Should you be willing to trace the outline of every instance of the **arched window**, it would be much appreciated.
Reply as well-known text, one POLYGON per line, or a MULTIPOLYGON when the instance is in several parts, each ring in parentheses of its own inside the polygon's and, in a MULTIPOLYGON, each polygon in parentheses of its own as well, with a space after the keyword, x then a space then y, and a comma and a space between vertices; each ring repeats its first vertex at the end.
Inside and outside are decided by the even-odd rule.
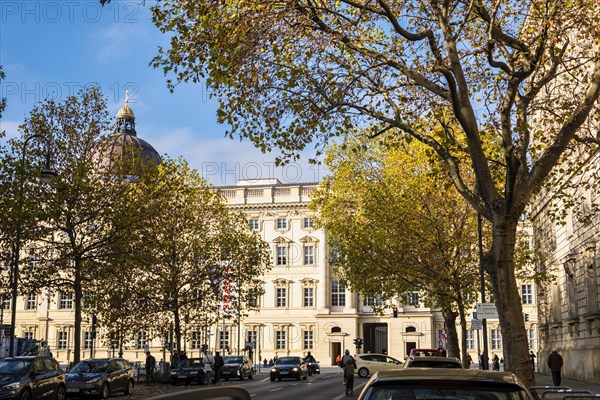
POLYGON ((416 332, 416 327, 412 326, 408 326, 407 328, 406 326, 405 332, 407 333, 416 332))
POLYGON ((337 327, 332 327, 331 329, 331 333, 341 333, 341 328, 336 326, 337 327))

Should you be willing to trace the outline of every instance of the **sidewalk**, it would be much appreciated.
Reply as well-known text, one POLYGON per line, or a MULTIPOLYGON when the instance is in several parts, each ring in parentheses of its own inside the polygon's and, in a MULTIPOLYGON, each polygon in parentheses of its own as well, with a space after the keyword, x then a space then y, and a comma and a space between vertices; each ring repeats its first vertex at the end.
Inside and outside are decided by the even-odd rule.
MULTIPOLYGON (((574 390, 587 390, 595 394, 600 394, 600 385, 598 384, 589 383, 570 379, 565 379, 564 376, 561 380, 561 386, 565 386, 569 387, 574 390)), ((535 374, 536 386, 554 386, 551 376, 542 374, 536 372, 535 374)))

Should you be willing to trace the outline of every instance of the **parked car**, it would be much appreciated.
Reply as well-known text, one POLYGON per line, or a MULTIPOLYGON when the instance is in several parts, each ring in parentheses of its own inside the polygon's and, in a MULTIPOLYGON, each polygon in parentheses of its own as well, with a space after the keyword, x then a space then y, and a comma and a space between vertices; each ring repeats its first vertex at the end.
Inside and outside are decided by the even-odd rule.
POLYGON ((132 395, 134 391, 134 371, 133 367, 127 360, 120 358, 103 358, 101 359, 92 359, 84 360, 75 365, 66 375, 66 390, 67 396, 98 396, 104 400, 114 393, 123 393, 127 395, 132 395))
POLYGON ((0 359, 0 399, 17 399, 21 400, 42 399, 55 399, 64 400, 65 396, 65 375, 57 362, 48 356, 39 355, 37 356, 29 356, 11 357, 0 359))
POLYGON ((411 356, 405 361, 404 368, 464 368, 460 360, 456 358, 452 357, 441 357, 411 356))
POLYGON ((399 370, 381 371, 374 374, 364 387, 358 400, 378 400, 391 399, 414 400, 426 399, 447 400, 465 399, 482 400, 499 400, 508 399, 533 400, 532 395, 518 378, 513 373, 490 371, 458 369, 423 369, 408 368, 399 370))
POLYGON ((224 364, 221 370, 221 378, 227 380, 231 378, 242 380, 246 377, 253 380, 253 367, 252 363, 247 356, 224 356, 224 364))
POLYGON ((308 372, 306 364, 301 357, 291 356, 279 357, 271 369, 270 374, 270 379, 272 383, 275 379, 279 380, 289 378, 294 378, 298 380, 303 379, 307 380, 308 372))
POLYGON ((170 381, 171 385, 176 385, 179 383, 189 384, 193 383, 200 384, 204 384, 205 380, 204 365, 201 358, 189 358, 180 362, 177 367, 172 369, 170 375, 170 381))
POLYGON ((416 356, 414 357, 421 356, 431 357, 440 356, 445 356, 444 351, 445 350, 439 349, 415 348, 410 350, 409 357, 416 356))
POLYGON ((364 378, 378 371, 393 369, 402 368, 403 362, 387 355, 371 353, 367 354, 353 355, 356 362, 356 372, 358 376, 364 378))

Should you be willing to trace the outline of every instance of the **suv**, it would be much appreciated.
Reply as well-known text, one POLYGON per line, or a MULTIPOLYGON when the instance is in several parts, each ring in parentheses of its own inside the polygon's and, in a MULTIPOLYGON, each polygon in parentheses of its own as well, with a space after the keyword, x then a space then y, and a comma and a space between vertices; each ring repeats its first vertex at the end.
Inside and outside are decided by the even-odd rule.
POLYGON ((252 363, 247 356, 239 355, 241 356, 227 356, 223 357, 224 361, 221 371, 221 378, 227 380, 231 378, 242 380, 246 377, 253 380, 253 368, 252 363))
POLYGON ((48 356, 39 355, 37 356, 28 356, 12 357, 0 359, 0 399, 18 399, 22 400, 39 399, 55 399, 64 400, 65 396, 65 375, 57 362, 48 356))
POLYGON ((369 380, 359 396, 358 400, 377 400, 392 399, 415 400, 425 399, 448 400, 464 399, 481 400, 497 400, 508 399, 533 400, 533 396, 513 373, 491 371, 454 369, 416 369, 408 368, 399 370, 378 372, 369 380))
POLYGON ((353 355, 356 362, 356 372, 358 376, 364 378, 378 371, 385 370, 402 368, 403 362, 384 354, 373 354, 371 353, 367 354, 353 355))
POLYGON ((410 356, 406 361, 403 368, 457 368, 462 369, 463 365, 459 359, 452 357, 442 357, 414 356, 410 356))
POLYGON ((128 395, 132 395, 134 390, 134 371, 132 365, 126 360, 119 358, 105 358, 101 359, 94 359, 84 360, 75 365, 68 373, 66 378, 66 387, 67 395, 90 395, 99 396, 104 399, 108 398, 112 394, 118 392, 122 392, 128 395))

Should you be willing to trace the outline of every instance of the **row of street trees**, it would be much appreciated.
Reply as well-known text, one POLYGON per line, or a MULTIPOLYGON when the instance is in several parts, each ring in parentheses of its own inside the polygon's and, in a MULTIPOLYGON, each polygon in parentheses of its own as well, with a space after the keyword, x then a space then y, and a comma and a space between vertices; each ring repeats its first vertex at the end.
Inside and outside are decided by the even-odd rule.
POLYGON ((4 253, 9 254, 14 247, 17 228, 22 227, 21 244, 21 264, 19 294, 72 292, 74 301, 74 362, 80 358, 82 320, 95 315, 105 334, 103 340, 116 339, 121 345, 141 330, 162 338, 169 326, 173 326, 176 350, 181 348, 183 329, 193 327, 198 330, 218 315, 222 294, 214 289, 229 281, 236 285, 234 304, 238 307, 243 304, 254 279, 269 265, 267 245, 249 229, 243 216, 229 212, 218 194, 184 160, 163 158, 159 165, 142 159, 139 150, 112 134, 113 121, 109 118, 105 99, 97 89, 89 89, 61 102, 48 100, 35 107, 20 129, 22 135, 10 141, 7 149, 0 154, 0 196, 4 218, 0 227, 4 253), (20 156, 24 138, 40 133, 50 140, 53 166, 58 175, 50 185, 37 184, 39 161, 45 152, 44 143, 31 141, 28 147, 25 168, 21 169, 20 156), (25 182, 22 199, 17 191, 21 178, 25 182), (121 146, 123 151, 113 152, 114 148, 121 146))

